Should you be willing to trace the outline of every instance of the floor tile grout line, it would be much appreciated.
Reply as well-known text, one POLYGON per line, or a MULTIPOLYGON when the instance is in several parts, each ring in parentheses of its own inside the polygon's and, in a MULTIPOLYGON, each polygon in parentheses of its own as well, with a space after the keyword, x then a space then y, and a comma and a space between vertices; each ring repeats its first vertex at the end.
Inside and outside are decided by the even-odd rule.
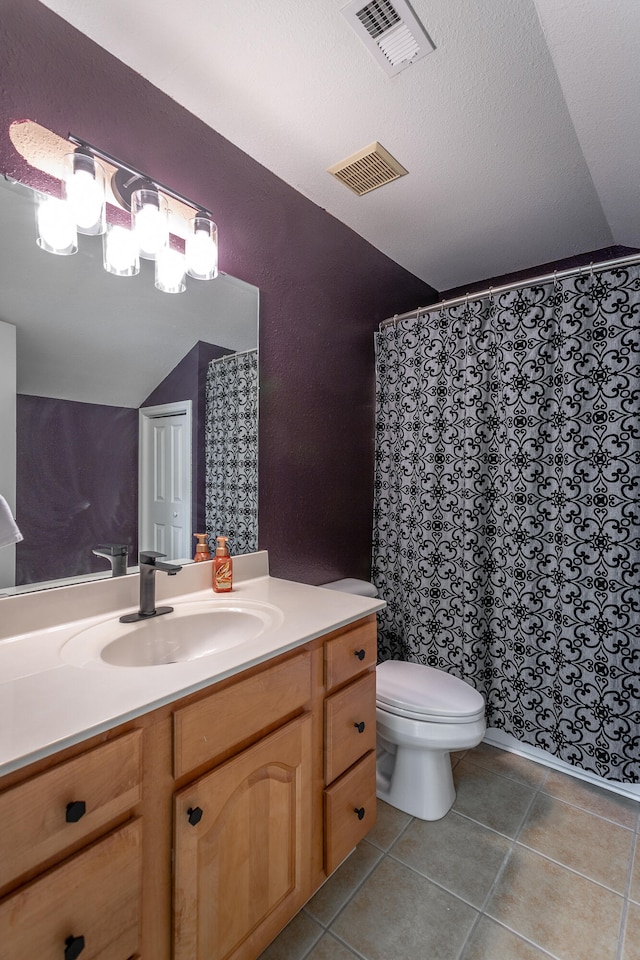
MULTIPOLYGON (((479 760, 475 760, 470 756, 468 756, 469 763, 503 779, 507 779, 552 798, 611 823, 627 829, 640 831, 640 803, 633 799, 617 794, 589 781, 584 781, 554 767, 546 767, 546 774, 539 784, 535 785, 514 776, 499 772, 493 768, 484 764, 479 760), (602 791, 615 802, 616 797, 621 800, 630 800, 638 807, 638 811, 634 814, 635 827, 628 827, 619 821, 598 813, 576 802, 564 800, 545 790, 546 784, 552 772, 567 779, 573 783, 580 783, 602 791)), ((546 765, 522 757, 539 768, 546 765)), ((456 766, 461 761, 457 760, 456 766)))
POLYGON ((353 955, 361 960, 371 960, 367 956, 356 949, 354 947, 333 931, 326 931, 343 946, 350 951, 353 955))
MULTIPOLYGON (((491 916, 487 914, 482 914, 482 917, 512 934, 539 952, 550 960, 564 960, 557 954, 553 953, 513 927, 511 927, 503 921, 491 916)), ((459 960, 464 960, 464 958, 459 958, 459 960)))
MULTIPOLYGON (((497 771, 492 767, 482 764, 480 760, 475 760, 469 757, 468 761, 470 764, 504 780, 524 786, 537 792, 541 789, 541 783, 533 784, 527 781, 512 775, 497 771)), ((549 774, 549 770, 547 770, 542 782, 546 782, 549 774)), ((541 763, 535 766, 542 766, 541 763)))
MULTIPOLYGON (((632 845, 631 853, 628 866, 627 878, 625 890, 625 898, 621 914, 618 938, 618 947, 616 955, 616 960, 623 960, 623 953, 627 922, 629 914, 629 905, 631 902, 631 890, 633 878, 635 856, 640 857, 640 841, 635 834, 635 839, 632 845)), ((640 817, 640 813, 637 817, 637 824, 640 817)))
POLYGON ((628 899, 627 891, 628 887, 628 881, 625 881, 625 891, 617 890, 600 881, 557 859, 527 844, 520 840, 515 840, 514 844, 541 857, 547 861, 552 863, 589 882, 594 884, 600 888, 617 896, 624 900, 628 899))
MULTIPOLYGON (((553 794, 546 792, 543 788, 540 792, 546 797, 557 801, 596 818, 610 824, 635 833, 635 826, 628 826, 618 820, 613 819, 577 803, 566 800, 553 794)), ((634 820, 637 819, 638 814, 634 814, 634 820)))
POLYGON ((616 955, 616 960, 622 960, 623 955, 624 943, 628 913, 629 901, 625 899, 622 906, 620 921, 618 931, 618 935, 616 955))
POLYGON ((471 902, 458 893, 456 893, 435 879, 420 872, 409 864, 390 853, 388 855, 390 860, 411 872, 418 877, 432 884, 440 890, 446 893, 475 911, 479 913, 480 909, 477 905, 471 902))
POLYGON ((352 901, 362 887, 383 862, 387 854, 383 853, 378 860, 358 883, 353 889, 346 900, 339 908, 326 925, 310 912, 304 908, 309 916, 322 927, 324 931, 333 933, 331 927, 352 901))

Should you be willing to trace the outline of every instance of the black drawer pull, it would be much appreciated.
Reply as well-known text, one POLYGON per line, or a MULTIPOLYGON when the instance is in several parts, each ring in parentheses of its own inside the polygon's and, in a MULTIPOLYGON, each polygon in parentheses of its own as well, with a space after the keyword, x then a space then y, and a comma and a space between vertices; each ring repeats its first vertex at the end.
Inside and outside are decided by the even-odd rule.
POLYGON ((358 722, 354 723, 354 727, 358 730, 359 733, 363 733, 365 729, 365 721, 360 721, 362 722, 358 722))
POLYGON ((200 821, 203 815, 203 810, 197 806, 193 808, 190 807, 187 812, 188 816, 189 823, 193 826, 197 825, 200 821))
POLYGON ((364 806, 359 808, 354 808, 354 812, 356 813, 358 818, 360 821, 364 818, 365 814, 365 810, 364 806))
POLYGON ((73 937, 75 936, 69 936, 65 941, 65 947, 64 956, 65 960, 75 960, 81 953, 84 949, 85 945, 85 940, 84 936, 73 937))
POLYGON ((365 659, 366 653, 364 649, 360 649, 355 651, 354 650, 354 655, 361 661, 365 659))
POLYGON ((86 803, 83 801, 72 801, 66 805, 66 822, 71 823, 77 822, 86 814, 86 803))

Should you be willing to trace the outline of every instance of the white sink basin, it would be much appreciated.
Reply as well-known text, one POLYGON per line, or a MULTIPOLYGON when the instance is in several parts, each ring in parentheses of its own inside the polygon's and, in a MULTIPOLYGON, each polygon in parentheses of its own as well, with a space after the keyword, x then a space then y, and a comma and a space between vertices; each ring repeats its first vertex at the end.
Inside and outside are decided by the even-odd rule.
POLYGON ((267 630, 279 626, 284 618, 278 607, 256 601, 243 600, 203 601, 176 603, 172 612, 156 617, 131 623, 122 623, 116 619, 101 622, 81 631, 69 639, 61 648, 60 655, 65 662, 78 666, 96 666, 143 667, 167 665, 190 661, 219 654, 233 647, 255 640, 267 630))

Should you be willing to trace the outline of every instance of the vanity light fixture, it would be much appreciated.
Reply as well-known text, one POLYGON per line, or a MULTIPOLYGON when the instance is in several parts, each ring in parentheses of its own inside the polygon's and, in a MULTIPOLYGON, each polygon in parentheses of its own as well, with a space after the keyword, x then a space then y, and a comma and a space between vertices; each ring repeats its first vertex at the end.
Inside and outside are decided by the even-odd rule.
POLYGON ((103 237, 103 266, 107 272, 120 277, 136 276, 140 271, 140 258, 155 261, 155 287, 162 292, 179 293, 186 289, 186 275, 197 280, 214 279, 218 274, 218 231, 211 214, 186 198, 79 138, 69 134, 68 139, 76 150, 64 156, 61 180, 61 198, 40 194, 37 208, 38 244, 43 250, 60 255, 73 255, 78 249, 77 233, 103 237))

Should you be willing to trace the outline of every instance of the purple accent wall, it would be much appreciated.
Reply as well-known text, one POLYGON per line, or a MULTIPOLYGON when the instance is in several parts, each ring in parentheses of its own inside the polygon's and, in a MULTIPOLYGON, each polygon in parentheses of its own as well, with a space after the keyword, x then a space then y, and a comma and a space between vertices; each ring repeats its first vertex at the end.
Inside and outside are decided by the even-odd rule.
POLYGON ((138 410, 23 395, 17 395, 17 493, 16 510, 24 540, 16 545, 16 584, 23 584, 109 570, 108 561, 92 556, 92 548, 105 541, 129 544, 129 564, 137 564, 138 410))
POLYGON ((206 531, 205 512, 205 464, 204 447, 206 399, 205 392, 208 366, 210 361, 233 352, 219 346, 199 341, 185 356, 142 404, 143 407, 187 400, 192 400, 192 533, 202 532, 206 531))
POLYGON ((260 449, 259 544, 270 553, 272 575, 315 583, 346 576, 369 578, 373 487, 374 403, 373 333, 381 319, 436 300, 434 291, 319 208, 35 0, 4 0, 0 20, 0 169, 21 179, 25 165, 8 140, 12 120, 30 118, 64 137, 71 131, 213 210, 220 231, 220 269, 260 287, 260 449))

